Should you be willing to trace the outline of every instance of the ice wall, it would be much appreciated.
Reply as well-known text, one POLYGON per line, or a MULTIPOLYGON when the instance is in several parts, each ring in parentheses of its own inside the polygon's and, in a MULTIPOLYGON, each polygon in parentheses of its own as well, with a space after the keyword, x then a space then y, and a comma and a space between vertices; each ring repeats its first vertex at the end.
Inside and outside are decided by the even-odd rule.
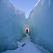
POLYGON ((11 4, 9 0, 0 0, 0 53, 3 51, 5 51, 9 49, 16 49, 18 47, 16 41, 20 39, 22 36, 22 29, 23 31, 22 27, 23 29, 23 24, 25 21, 25 16, 24 12, 23 12, 19 10, 15 10, 14 6, 11 4))
POLYGON ((44 47, 44 48, 48 50, 52 53, 53 53, 53 0, 40 0, 38 4, 36 5, 35 6, 33 10, 31 12, 29 16, 29 20, 28 21, 30 25, 31 29, 31 37, 33 42, 39 44, 39 45, 44 47))

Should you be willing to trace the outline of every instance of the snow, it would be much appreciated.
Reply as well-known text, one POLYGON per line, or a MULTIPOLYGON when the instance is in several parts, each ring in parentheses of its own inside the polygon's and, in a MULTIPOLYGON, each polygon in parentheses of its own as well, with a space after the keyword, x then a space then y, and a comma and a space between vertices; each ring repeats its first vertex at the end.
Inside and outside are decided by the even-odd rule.
POLYGON ((30 37, 27 33, 25 38, 23 38, 23 41, 22 39, 19 43, 18 41, 18 45, 19 47, 15 50, 9 50, 5 52, 2 53, 49 53, 49 52, 36 44, 32 43, 30 39, 30 37), (23 45, 23 46, 22 47, 22 45, 23 45))
POLYGON ((50 53, 48 51, 42 48, 41 47, 39 48, 38 45, 33 44, 32 42, 27 42, 29 43, 25 43, 27 44, 23 47, 18 48, 15 50, 9 50, 5 52, 2 53, 50 53), (40 49, 41 48, 41 51, 40 49))

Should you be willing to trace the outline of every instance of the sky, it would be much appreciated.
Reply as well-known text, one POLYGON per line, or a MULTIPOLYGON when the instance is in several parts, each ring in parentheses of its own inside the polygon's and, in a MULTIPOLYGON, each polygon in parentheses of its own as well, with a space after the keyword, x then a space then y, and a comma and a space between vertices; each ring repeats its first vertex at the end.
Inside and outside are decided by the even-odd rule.
POLYGON ((30 12, 33 8, 37 2, 39 0, 10 0, 13 5, 14 5, 16 9, 20 9, 20 10, 25 12, 25 15, 27 19, 28 17, 30 13, 30 12))

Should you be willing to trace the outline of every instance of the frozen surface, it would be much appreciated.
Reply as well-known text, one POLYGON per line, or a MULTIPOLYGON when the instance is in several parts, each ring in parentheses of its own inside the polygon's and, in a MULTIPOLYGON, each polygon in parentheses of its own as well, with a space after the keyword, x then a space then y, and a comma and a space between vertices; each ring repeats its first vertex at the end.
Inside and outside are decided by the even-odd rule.
POLYGON ((40 0, 38 4, 34 7, 34 10, 33 8, 29 16, 29 22, 31 29, 32 32, 31 35, 32 33, 31 37, 33 42, 38 44, 49 50, 51 53, 53 53, 53 0, 40 0))
POLYGON ((22 47, 20 47, 15 50, 9 50, 5 52, 2 53, 50 53, 48 51, 37 45, 32 43, 33 42, 27 42, 25 43, 27 44, 22 47))
POLYGON ((27 34, 26 33, 26 37, 21 40, 20 43, 18 41, 19 45, 18 44, 19 47, 15 50, 8 50, 5 52, 3 53, 50 53, 42 47, 41 47, 36 44, 32 43, 29 35, 27 34))
POLYGON ((9 49, 11 50, 12 49, 16 49, 17 48, 17 44, 16 41, 20 39, 22 35, 22 32, 23 26, 25 22, 24 23, 25 18, 24 20, 25 16, 24 12, 23 12, 18 9, 19 10, 15 10, 14 5, 13 7, 12 2, 11 4, 9 0, 0 0, 0 53, 9 49))
MULTIPOLYGON (((15 9, 13 5, 8 1, 10 0, 0 0, 0 53, 2 52, 7 53, 11 53, 9 52, 13 53, 17 53, 15 52, 20 53, 18 52, 23 53, 24 53, 28 52, 29 53, 29 52, 32 53, 34 52, 32 51, 39 53, 37 52, 46 53, 48 52, 46 50, 42 48, 42 46, 48 50, 51 52, 49 53, 53 53, 53 0, 40 0, 40 1, 36 7, 35 6, 33 10, 32 8, 31 14, 30 12, 29 18, 27 21, 28 24, 30 24, 31 35, 30 36, 32 39, 31 38, 32 42, 39 44, 41 47, 40 47, 35 44, 35 45, 32 43, 27 41, 24 43, 27 43, 22 46, 24 47, 19 47, 18 49, 18 43, 17 45, 18 42, 17 41, 21 39, 19 38, 21 38, 23 34, 22 35, 23 31, 23 29, 25 22, 25 18, 24 20, 25 16, 25 14, 21 12, 23 11, 18 10, 16 12, 15 9), (29 20, 29 23, 28 21, 29 20), (4 52, 5 51, 7 52, 4 52)), ((23 42, 21 42, 20 41, 19 46, 21 46, 23 42)))

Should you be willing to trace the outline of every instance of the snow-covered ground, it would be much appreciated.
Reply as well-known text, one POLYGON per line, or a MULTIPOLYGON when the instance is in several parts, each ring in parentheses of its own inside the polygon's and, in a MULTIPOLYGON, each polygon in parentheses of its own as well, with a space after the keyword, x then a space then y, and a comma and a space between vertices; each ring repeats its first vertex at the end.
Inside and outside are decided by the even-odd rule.
POLYGON ((27 42, 29 43, 25 43, 27 44, 22 47, 18 48, 15 50, 9 50, 5 52, 2 53, 49 53, 49 52, 41 47, 37 46, 39 45, 35 45, 31 42, 27 42))
POLYGON ((50 53, 42 47, 41 47, 36 44, 32 43, 29 36, 28 35, 22 40, 20 41, 22 42, 18 42, 18 46, 20 47, 15 50, 9 50, 5 52, 2 53, 50 53))

